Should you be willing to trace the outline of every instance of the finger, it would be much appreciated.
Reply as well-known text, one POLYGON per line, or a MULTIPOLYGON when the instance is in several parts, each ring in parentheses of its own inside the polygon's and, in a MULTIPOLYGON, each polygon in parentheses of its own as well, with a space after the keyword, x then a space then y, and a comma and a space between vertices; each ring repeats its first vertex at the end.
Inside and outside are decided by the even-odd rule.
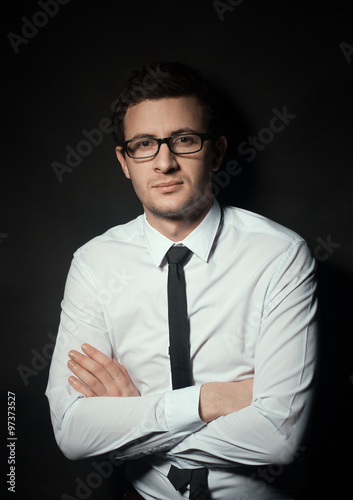
POLYGON ((77 351, 73 350, 69 352, 69 356, 87 372, 83 372, 78 366, 75 373, 97 396, 104 396, 110 392, 110 388, 114 385, 114 381, 125 384, 128 379, 124 375, 117 365, 115 365, 111 359, 103 353, 88 344, 83 344, 83 350, 87 352, 87 356, 77 351))
POLYGON ((87 371, 96 377, 100 382, 104 384, 108 383, 111 379, 110 374, 106 370, 104 366, 90 357, 77 351, 73 350, 69 352, 69 357, 75 362, 87 371))
POLYGON ((126 374, 127 372, 126 368, 118 362, 116 358, 114 357, 112 358, 113 362, 113 364, 114 362, 122 373, 123 371, 123 374, 126 374))
POLYGON ((131 381, 131 379, 126 368, 118 362, 116 358, 113 358, 113 362, 119 367, 119 369, 124 376, 130 381, 131 381))
MULTIPOLYGON (((76 376, 81 381, 94 393, 94 395, 100 396, 104 395, 106 391, 105 387, 97 377, 94 373, 84 367, 85 360, 81 359, 80 363, 70 359, 67 364, 70 369, 76 376)), ((84 359, 85 358, 93 363, 94 363, 85 356, 81 355, 84 359)), ((79 358, 79 356, 75 356, 75 360, 79 358)))
POLYGON ((130 388, 130 396, 140 396, 140 392, 139 391, 130 377, 128 372, 126 368, 117 361, 116 358, 113 358, 113 362, 118 365, 122 373, 125 377, 125 383, 127 383, 130 388))
POLYGON ((95 361, 104 368, 109 375, 114 379, 120 378, 118 377, 125 374, 122 366, 118 363, 114 363, 111 358, 92 346, 88 344, 83 344, 81 347, 85 354, 95 361))
POLYGON ((78 392, 82 394, 87 397, 95 397, 96 395, 80 381, 75 377, 71 376, 68 380, 70 385, 78 392))

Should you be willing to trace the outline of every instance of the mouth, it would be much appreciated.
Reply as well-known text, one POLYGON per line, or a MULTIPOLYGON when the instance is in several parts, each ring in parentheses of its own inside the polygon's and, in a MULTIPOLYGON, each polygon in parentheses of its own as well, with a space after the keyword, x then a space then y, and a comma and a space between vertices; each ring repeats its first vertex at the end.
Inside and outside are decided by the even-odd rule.
POLYGON ((166 192, 172 192, 180 188, 180 186, 184 183, 180 181, 173 181, 169 182, 166 182, 157 184, 152 187, 159 190, 159 191, 166 192))

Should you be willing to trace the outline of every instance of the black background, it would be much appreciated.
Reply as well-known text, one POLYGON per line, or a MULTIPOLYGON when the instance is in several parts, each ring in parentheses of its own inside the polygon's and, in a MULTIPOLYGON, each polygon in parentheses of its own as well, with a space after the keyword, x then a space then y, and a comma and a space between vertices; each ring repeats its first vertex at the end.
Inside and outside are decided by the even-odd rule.
MULTIPOLYGON (((311 479, 301 499, 321 498, 320 487, 333 498, 344 498, 351 479, 353 369, 352 362, 352 174, 353 6, 351 2, 244 0, 220 17, 212 1, 106 1, 72 0, 60 6, 55 16, 34 18, 44 26, 14 50, 7 35, 11 32, 20 36, 26 19, 30 20, 43 9, 37 1, 3 1, 3 6, 2 44, 5 57, 3 78, 7 83, 2 93, 2 165, 0 234, 2 393, 2 449, 7 458, 7 390, 16 393, 16 491, 11 498, 61 499, 64 493, 76 499, 78 479, 86 484, 94 470, 92 460, 72 462, 64 458, 54 440, 44 393, 48 375, 49 359, 57 329, 64 286, 73 252, 82 244, 113 226, 128 221, 141 213, 140 205, 116 160, 113 139, 109 134, 70 172, 63 173, 61 182, 52 167, 53 162, 65 163, 67 145, 75 149, 84 138, 83 130, 97 129, 102 119, 110 117, 110 104, 131 71, 152 60, 180 60, 199 67, 230 99, 233 119, 228 138, 230 145, 227 161, 238 160, 243 170, 226 185, 219 196, 221 200, 262 214, 302 234, 318 259, 322 327, 321 331, 320 382, 309 451, 311 479), (239 144, 268 126, 275 108, 281 112, 285 108, 296 117, 250 162, 236 150, 239 144)), ((89 492, 81 490, 81 498, 109 500, 115 498, 121 479, 118 471, 89 492)), ((1 468, 1 490, 7 493, 8 464, 1 468)))

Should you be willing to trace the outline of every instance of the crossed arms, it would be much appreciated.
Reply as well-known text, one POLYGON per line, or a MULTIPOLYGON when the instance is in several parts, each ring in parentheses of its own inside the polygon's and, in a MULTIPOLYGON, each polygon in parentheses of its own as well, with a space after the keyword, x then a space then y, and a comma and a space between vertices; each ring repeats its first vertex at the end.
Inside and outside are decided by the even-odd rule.
POLYGON ((119 349, 113 345, 100 305, 95 302, 96 288, 82 266, 75 261, 69 275, 61 325, 53 358, 47 391, 50 404, 52 421, 57 442, 66 456, 73 459, 114 452, 116 457, 125 460, 158 453, 181 464, 189 463, 193 466, 232 467, 242 464, 255 465, 291 462, 306 426, 315 368, 316 342, 314 266, 306 250, 294 249, 272 286, 273 293, 262 316, 261 334, 258 339, 254 353, 255 376, 249 374, 234 382, 212 382, 175 391, 141 390, 144 380, 138 373, 125 368, 113 358, 119 349), (67 352, 74 365, 67 366, 67 352), (92 298, 87 308, 87 296, 92 298))
MULTIPOLYGON (((67 365, 76 376, 70 376, 69 382, 72 387, 86 397, 139 397, 140 393, 133 383, 127 371, 115 358, 111 359, 99 350, 88 344, 82 344, 82 349, 86 356, 75 350, 69 352, 70 359, 67 365)), ((208 383, 201 386, 199 404, 199 410, 200 418, 206 423, 239 410, 251 404, 252 397, 253 379, 247 379, 241 381, 208 383)))

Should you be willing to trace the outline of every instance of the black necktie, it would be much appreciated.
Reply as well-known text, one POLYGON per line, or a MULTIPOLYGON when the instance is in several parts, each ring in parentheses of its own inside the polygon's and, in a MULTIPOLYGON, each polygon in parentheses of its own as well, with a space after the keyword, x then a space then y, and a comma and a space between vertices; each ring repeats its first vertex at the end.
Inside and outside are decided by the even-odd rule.
POLYGON ((190 361, 190 352, 189 329, 187 314, 186 292, 184 271, 183 267, 191 253, 189 249, 183 246, 174 246, 169 249, 166 255, 169 264, 168 275, 168 309, 169 331, 169 339, 170 345, 169 349, 173 389, 178 389, 192 385, 192 379, 190 361))
POLYGON ((189 498, 192 500, 202 500, 206 499, 207 494, 208 490, 207 483, 207 475, 208 471, 206 468, 198 469, 178 469, 172 465, 168 474, 168 480, 172 483, 176 490, 180 490, 188 484, 190 483, 190 493, 189 498))
MULTIPOLYGON (((190 360, 190 349, 189 328, 187 316, 187 309, 185 279, 183 267, 191 253, 189 249, 183 246, 172 246, 166 255, 169 264, 168 275, 168 309, 169 331, 170 349, 169 347, 173 389, 178 389, 192 385, 192 378, 190 360)), ((168 478, 177 491, 190 483, 190 500, 205 500, 207 493, 207 469, 181 469, 171 466, 170 470, 168 474, 168 478)))

